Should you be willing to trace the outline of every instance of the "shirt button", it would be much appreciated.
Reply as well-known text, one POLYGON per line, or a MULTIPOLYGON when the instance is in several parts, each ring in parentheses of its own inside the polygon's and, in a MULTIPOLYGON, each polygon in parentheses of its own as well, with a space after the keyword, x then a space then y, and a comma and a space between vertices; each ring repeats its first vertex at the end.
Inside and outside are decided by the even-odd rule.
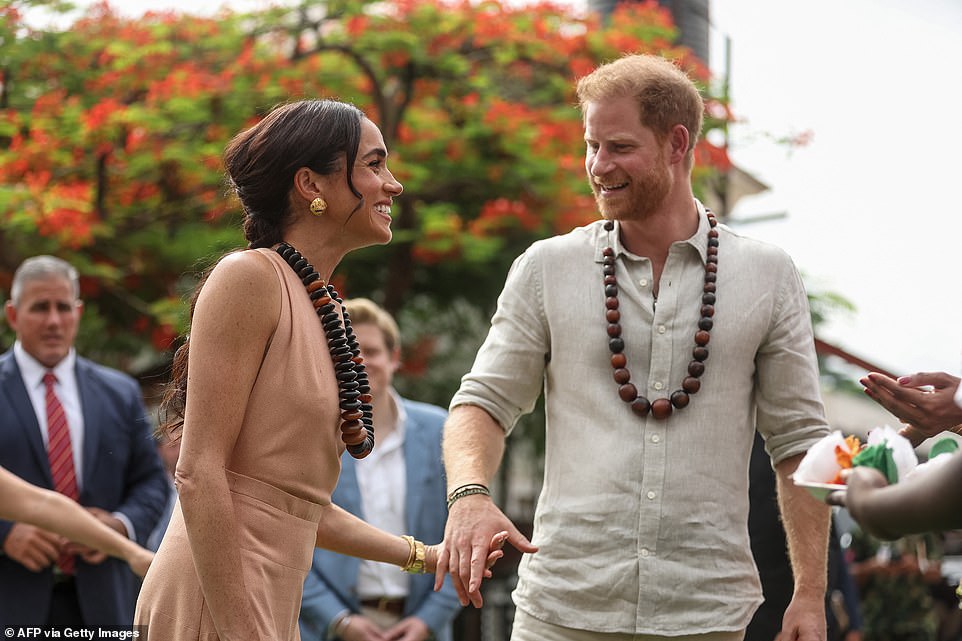
POLYGON ((647 557, 651 554, 650 553, 648 549, 642 549, 641 552, 641 556, 643 557, 647 557))
POLYGON ((656 434, 651 436, 651 441, 654 443, 659 443, 660 441, 660 436, 656 434))
POLYGON ((655 499, 656 495, 657 494, 653 491, 649 491, 646 495, 648 499, 653 500, 655 499))
POLYGON ((656 390, 660 390, 663 388, 663 384, 660 382, 656 382, 653 384, 653 388, 656 390))
POLYGON ((639 285, 642 287, 647 287, 648 285, 648 279, 644 278, 643 278, 639 280, 639 285))
POLYGON ((663 325, 659 325, 657 329, 658 333, 663 334, 666 332, 666 327, 663 325))

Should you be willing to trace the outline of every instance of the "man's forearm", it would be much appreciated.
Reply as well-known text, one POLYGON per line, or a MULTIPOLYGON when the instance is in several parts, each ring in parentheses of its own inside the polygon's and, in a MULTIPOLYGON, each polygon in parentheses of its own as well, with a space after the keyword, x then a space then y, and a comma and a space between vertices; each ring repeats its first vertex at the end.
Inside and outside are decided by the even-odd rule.
POLYGON ((501 462, 505 445, 505 432, 489 414, 480 407, 469 405, 461 405, 452 409, 445 424, 443 443, 443 454, 449 494, 454 488, 473 483, 490 484, 501 462))
POLYGON ((803 488, 796 486, 789 477, 795 470, 802 457, 800 455, 784 460, 776 466, 778 489, 779 506, 788 544, 790 558, 795 578, 795 594, 823 599, 827 585, 827 550, 830 519, 830 507, 816 500, 803 488))

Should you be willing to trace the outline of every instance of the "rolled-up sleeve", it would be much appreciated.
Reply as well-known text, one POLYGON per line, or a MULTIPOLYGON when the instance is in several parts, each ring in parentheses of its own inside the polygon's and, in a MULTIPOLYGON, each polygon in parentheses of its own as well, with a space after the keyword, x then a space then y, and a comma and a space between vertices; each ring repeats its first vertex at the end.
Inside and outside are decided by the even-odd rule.
POLYGON ((829 432, 821 400, 816 356, 807 295, 802 280, 790 258, 785 254, 778 286, 777 299, 773 309, 769 333, 756 355, 756 379, 757 429, 766 439, 766 448, 775 464, 793 456, 804 453, 816 441, 829 432))
POLYGON ((520 416, 532 410, 543 388, 545 365, 549 356, 549 333, 544 312, 542 278, 542 271, 536 247, 532 247, 516 259, 510 269, 486 338, 480 349, 470 372, 463 377, 460 388, 450 403, 451 409, 459 405, 475 405, 489 413, 508 434, 512 430, 520 416))

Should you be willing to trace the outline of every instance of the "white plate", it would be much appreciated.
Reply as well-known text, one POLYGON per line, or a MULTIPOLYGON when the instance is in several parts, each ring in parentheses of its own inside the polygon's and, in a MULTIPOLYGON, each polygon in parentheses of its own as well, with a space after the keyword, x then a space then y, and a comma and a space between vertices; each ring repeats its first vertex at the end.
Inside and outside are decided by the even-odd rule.
POLYGON ((825 497, 832 492, 837 491, 845 491, 847 486, 843 484, 823 483, 798 481, 793 478, 794 483, 799 486, 806 488, 813 497, 820 501, 824 501, 825 497))

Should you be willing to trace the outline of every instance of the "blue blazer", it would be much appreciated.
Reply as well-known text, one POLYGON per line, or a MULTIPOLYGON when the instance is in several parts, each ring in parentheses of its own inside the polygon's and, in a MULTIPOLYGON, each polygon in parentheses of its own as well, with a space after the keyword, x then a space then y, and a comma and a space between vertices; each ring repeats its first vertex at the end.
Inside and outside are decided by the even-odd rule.
MULTIPOLYGON (((167 480, 151 435, 151 424, 145 412, 140 388, 132 377, 79 357, 76 361, 76 376, 85 425, 82 488, 79 500, 81 505, 98 507, 111 512, 119 511, 129 518, 142 546, 158 519, 167 500, 167 480)), ((37 418, 11 349, 0 356, 0 465, 30 483, 48 489, 53 489, 51 473, 37 418)), ((98 565, 87 564, 78 558, 76 566, 76 583, 81 608, 87 625, 131 625, 139 582, 122 560, 110 558, 98 565)), ((0 627, 12 625, 42 625, 46 622, 53 583, 52 567, 35 574, 0 552, 0 627)), ((13 525, 11 521, 0 520, 0 550, 13 525)))
MULTIPOLYGON (((447 516, 446 501, 446 487, 441 458, 441 435, 446 412, 438 406, 401 399, 407 417, 403 447, 406 464, 406 524, 408 533, 428 544, 442 541, 447 516)), ((360 612, 360 604, 356 589, 360 565, 360 559, 317 549, 314 554, 313 566, 305 583, 300 619, 301 641, 322 641, 327 639, 327 631, 332 619, 345 610, 360 612)), ((440 592, 433 592, 434 574, 411 575, 410 592, 405 602, 404 616, 416 616, 424 621, 432 631, 437 641, 452 641, 451 623, 461 608, 449 577, 440 592)), ((332 497, 333 503, 364 519, 357 480, 355 459, 344 453, 340 478, 332 497)))

